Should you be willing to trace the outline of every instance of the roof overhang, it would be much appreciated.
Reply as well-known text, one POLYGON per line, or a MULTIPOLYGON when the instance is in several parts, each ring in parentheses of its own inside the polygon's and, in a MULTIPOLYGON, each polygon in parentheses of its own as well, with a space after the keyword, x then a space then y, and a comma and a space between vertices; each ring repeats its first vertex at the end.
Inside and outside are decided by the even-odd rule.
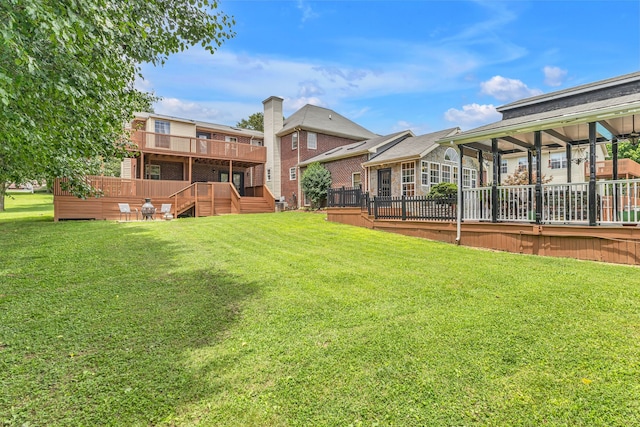
MULTIPOLYGON (((600 138, 600 142, 609 139, 611 135, 619 138, 632 131, 632 120, 623 121, 623 118, 640 114, 640 93, 619 98, 621 103, 613 103, 609 100, 596 102, 584 105, 582 110, 577 111, 573 108, 562 109, 534 114, 525 117, 503 120, 479 128, 443 138, 437 141, 438 144, 465 144, 472 148, 491 151, 491 142, 493 138, 500 140, 502 147, 499 151, 506 151, 505 145, 510 146, 517 151, 524 151, 534 148, 533 139, 533 133, 537 131, 543 131, 543 146, 562 146, 584 143, 588 137, 588 123, 594 122, 602 124, 600 129, 607 129, 607 137, 600 138)), ((640 115, 637 126, 640 130, 640 115)))

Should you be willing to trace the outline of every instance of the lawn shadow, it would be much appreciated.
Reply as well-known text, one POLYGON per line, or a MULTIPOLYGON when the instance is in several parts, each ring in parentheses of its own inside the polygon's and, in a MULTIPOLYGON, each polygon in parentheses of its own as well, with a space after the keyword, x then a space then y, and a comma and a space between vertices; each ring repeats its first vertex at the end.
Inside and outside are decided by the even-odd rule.
MULTIPOLYGON (((11 410, 12 423, 20 424, 127 425, 158 424, 179 409, 201 400, 212 393, 212 387, 199 373, 188 366, 185 355, 199 348, 214 346, 222 340, 241 316, 243 305, 257 290, 257 284, 245 282, 236 276, 206 263, 197 269, 183 268, 180 262, 184 248, 180 243, 169 243, 145 225, 104 222, 76 222, 33 225, 34 229, 22 236, 17 232, 14 244, 31 246, 29 251, 14 253, 5 276, 0 276, 0 293, 7 295, 12 304, 2 304, 6 312, 0 315, 0 322, 12 336, 0 336, 3 347, 0 359, 9 369, 0 374, 0 379, 6 387, 8 401, 19 402, 11 410)), ((7 408, 0 404, 0 419, 8 418, 7 408)))

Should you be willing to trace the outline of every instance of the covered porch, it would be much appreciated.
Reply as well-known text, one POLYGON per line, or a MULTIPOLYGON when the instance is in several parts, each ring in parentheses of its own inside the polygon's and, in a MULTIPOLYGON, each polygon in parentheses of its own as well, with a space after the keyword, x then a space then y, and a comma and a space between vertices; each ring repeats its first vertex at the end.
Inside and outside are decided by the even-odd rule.
POLYGON ((460 221, 529 222, 539 225, 544 224, 585 225, 590 227, 628 224, 638 225, 640 208, 640 165, 628 159, 619 159, 619 146, 623 144, 636 146, 640 137, 640 72, 597 83, 515 102, 497 109, 503 114, 503 120, 440 140, 439 144, 454 146, 459 150, 461 160, 470 149, 475 151, 480 167, 478 188, 464 188, 459 182, 460 221), (520 153, 527 158, 526 167, 528 182, 520 185, 501 185, 501 156, 512 153, 520 153), (548 159, 549 164, 555 166, 556 173, 565 175, 562 183, 544 183, 542 169, 543 153, 562 150, 563 156, 548 159), (610 147, 610 160, 600 161, 596 159, 597 147, 603 143, 610 147), (584 179, 577 181, 572 173, 573 168, 584 168, 584 179), (490 183, 483 182, 485 166, 489 169, 490 183))

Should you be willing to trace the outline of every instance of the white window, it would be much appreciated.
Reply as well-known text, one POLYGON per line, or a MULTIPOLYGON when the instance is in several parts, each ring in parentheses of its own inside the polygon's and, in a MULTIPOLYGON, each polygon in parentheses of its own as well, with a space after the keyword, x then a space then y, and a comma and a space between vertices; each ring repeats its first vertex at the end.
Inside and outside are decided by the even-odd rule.
POLYGON ((271 181, 271 168, 267 168, 266 173, 266 177, 267 181, 271 181))
POLYGON ((354 172, 352 175, 352 187, 357 188, 361 186, 361 173, 359 172, 354 172))
POLYGON ((444 160, 448 161, 453 162, 458 162, 459 160, 459 156, 455 149, 454 149, 450 147, 445 152, 444 160))
POLYGON ((421 160, 421 183, 424 187, 429 185, 429 171, 428 162, 423 160, 422 162, 421 160))
POLYGON ((161 178, 161 173, 160 165, 146 164, 145 165, 145 171, 146 179, 155 180, 160 180, 161 178))
POLYGON ((471 188, 471 169, 465 168, 463 168, 463 188, 471 188))
POLYGON ((430 184, 433 185, 440 183, 440 165, 439 163, 429 162, 429 170, 430 184))
POLYGON ((413 197, 415 194, 415 162, 410 162, 401 164, 402 182, 402 195, 404 196, 413 197))
POLYGON ((441 167, 441 181, 444 182, 451 182, 451 165, 446 164, 442 164, 441 167))
POLYGON ((458 182, 458 166, 452 166, 452 182, 457 184, 458 182))
POLYGON ((159 120, 155 120, 155 133, 166 134, 170 134, 170 123, 169 121, 159 120))
POLYGON ((161 120, 155 120, 155 146, 158 148, 170 148, 170 136, 168 136, 170 133, 170 122, 161 120))
POLYGON ((294 180, 296 180, 296 169, 297 168, 293 167, 289 169, 290 174, 290 178, 289 179, 293 181, 294 180))
POLYGON ((225 136, 225 141, 228 142, 237 142, 237 137, 227 136, 225 136))
POLYGON ((313 132, 308 132, 307 135, 307 149, 317 150, 317 134, 313 132))
POLYGON ((292 150, 296 150, 298 147, 298 132, 294 132, 292 135, 292 150))
POLYGON ((477 188, 477 171, 474 169, 472 169, 471 172, 471 188, 477 188))
POLYGON ((501 161, 501 165, 500 172, 502 174, 507 174, 508 172, 508 163, 506 159, 502 159, 501 161))
POLYGON ((528 157, 521 157, 519 158, 518 159, 518 164, 517 169, 518 171, 523 170, 527 170, 528 168, 528 157))
POLYGON ((566 152, 561 152, 563 153, 555 153, 551 154, 549 163, 549 167, 552 169, 560 169, 565 168, 567 167, 567 163, 566 152))

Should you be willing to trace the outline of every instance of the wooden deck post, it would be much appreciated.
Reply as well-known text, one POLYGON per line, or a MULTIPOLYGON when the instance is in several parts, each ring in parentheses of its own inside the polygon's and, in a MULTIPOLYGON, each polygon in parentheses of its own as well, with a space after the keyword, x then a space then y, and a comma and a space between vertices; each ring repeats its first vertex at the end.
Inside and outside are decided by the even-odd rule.
POLYGON ((597 218, 596 182, 596 122, 589 122, 589 169, 590 173, 589 180, 588 194, 589 214, 589 226, 596 226, 597 218))
POLYGON ((493 179, 491 193, 491 214, 492 216, 491 221, 496 224, 498 217, 498 188, 500 161, 500 157, 498 151, 498 142, 497 138, 492 138, 493 171, 493 179))
POLYGON ((542 156, 542 144, 541 131, 534 131, 534 142, 536 153, 537 162, 536 163, 536 175, 535 192, 536 210, 536 214, 535 223, 539 225, 542 221, 543 202, 542 189, 542 164, 541 160, 542 156))

